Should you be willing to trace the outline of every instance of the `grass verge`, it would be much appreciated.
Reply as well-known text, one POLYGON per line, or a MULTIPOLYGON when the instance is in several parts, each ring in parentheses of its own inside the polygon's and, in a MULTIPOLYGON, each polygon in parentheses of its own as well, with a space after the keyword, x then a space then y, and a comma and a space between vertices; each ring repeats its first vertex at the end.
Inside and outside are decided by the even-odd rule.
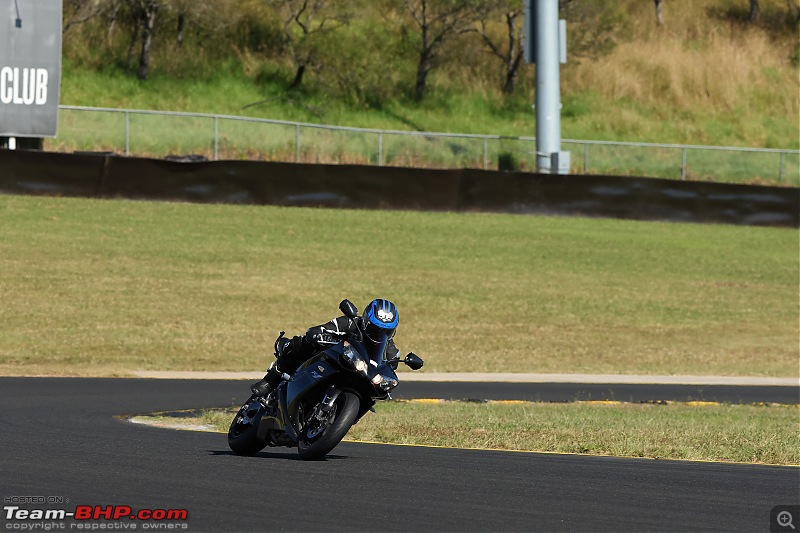
MULTIPOLYGON (((511 156, 520 170, 529 171, 535 168, 535 142, 511 137, 492 139, 445 138, 343 131, 288 125, 202 117, 186 117, 132 113, 127 117, 121 113, 79 110, 62 110, 60 117, 61 135, 45 143, 48 151, 104 151, 158 158, 176 154, 197 154, 212 158, 235 160, 249 159, 313 163, 382 165, 403 167, 496 169, 502 157, 511 156)), ((784 154, 693 149, 664 148, 612 145, 589 145, 579 142, 565 142, 564 149, 572 152, 572 173, 639 175, 671 179, 682 179, 685 156, 686 178, 692 180, 800 186, 799 156, 795 153, 784 154)))
POLYGON ((403 315, 397 337, 399 348, 417 352, 427 360, 424 371, 541 372, 798 376, 798 231, 784 229, 505 215, 368 211, 91 200, 0 195, 0 322, 0 373, 10 375, 119 375, 132 370, 189 370, 254 371, 268 366, 272 342, 279 331, 297 334, 338 314, 337 303, 346 296, 362 307, 373 297, 392 298, 403 315))
MULTIPOLYGON (((792 465, 800 464, 800 420, 798 406, 770 405, 607 404, 557 403, 482 404, 463 402, 443 402, 432 404, 405 402, 379 403, 376 414, 368 414, 348 432, 347 440, 402 444, 488 449, 590 454, 630 457, 792 465)), ((197 417, 137 417, 142 421, 170 427, 181 424, 195 426, 199 424, 220 432, 226 432, 236 409, 205 410, 197 417)))

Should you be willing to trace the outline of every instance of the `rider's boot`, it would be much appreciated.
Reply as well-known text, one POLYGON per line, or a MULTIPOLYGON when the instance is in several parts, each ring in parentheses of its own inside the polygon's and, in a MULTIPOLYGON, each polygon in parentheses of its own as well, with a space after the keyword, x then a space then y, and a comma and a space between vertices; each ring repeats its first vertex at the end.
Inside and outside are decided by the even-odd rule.
POLYGON ((263 379, 251 385, 251 392, 257 396, 265 397, 273 390, 276 388, 280 381, 282 373, 278 369, 276 362, 273 362, 263 379))
POLYGON ((258 396, 265 397, 280 384, 281 377, 284 371, 291 374, 308 358, 313 355, 314 347, 305 336, 296 336, 291 339, 286 339, 277 349, 276 360, 270 367, 267 373, 262 380, 251 385, 251 391, 258 396))

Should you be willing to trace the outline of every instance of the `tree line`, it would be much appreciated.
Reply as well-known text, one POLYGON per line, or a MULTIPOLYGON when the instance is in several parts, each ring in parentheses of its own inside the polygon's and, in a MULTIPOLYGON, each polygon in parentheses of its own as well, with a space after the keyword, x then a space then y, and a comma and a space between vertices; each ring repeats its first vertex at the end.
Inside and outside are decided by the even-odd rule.
MULTIPOLYGON (((64 36, 82 32, 92 34, 92 46, 104 48, 126 69, 145 81, 150 73, 154 47, 171 48, 171 54, 182 54, 187 40, 206 53, 220 57, 231 53, 280 63, 293 73, 287 83, 289 90, 302 87, 309 73, 327 72, 342 86, 357 93, 367 92, 381 80, 403 73, 410 79, 398 80, 417 101, 426 95, 430 73, 448 61, 491 61, 499 89, 507 95, 515 93, 523 57, 522 0, 217 0, 212 2, 192 0, 64 0, 64 36), (400 61, 414 68, 397 68, 400 61)), ((560 15, 570 23, 569 52, 571 58, 593 57, 611 49, 627 18, 622 3, 593 0, 559 0, 560 15)), ((655 0, 655 24, 666 25, 668 9, 680 9, 680 3, 655 0)), ((750 20, 756 24, 760 11, 759 0, 747 0, 750 20)), ((800 16, 800 0, 785 0, 794 17, 800 16)))

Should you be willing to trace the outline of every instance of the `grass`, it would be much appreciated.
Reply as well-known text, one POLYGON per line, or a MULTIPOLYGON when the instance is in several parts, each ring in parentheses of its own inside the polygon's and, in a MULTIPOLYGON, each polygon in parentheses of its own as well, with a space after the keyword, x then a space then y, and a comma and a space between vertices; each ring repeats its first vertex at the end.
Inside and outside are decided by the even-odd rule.
MULTIPOLYGON (((595 58, 572 56, 562 68, 562 133, 565 138, 798 149, 798 93, 796 28, 741 25, 719 11, 730 0, 691 4, 672 11, 663 27, 654 29, 651 5, 630 0, 618 11, 627 22, 612 37, 616 45, 595 58)), ((535 113, 531 108, 535 85, 533 65, 526 65, 520 70, 517 93, 511 97, 500 94, 497 76, 499 66, 472 34, 452 44, 448 56, 431 74, 429 93, 421 103, 408 97, 414 74, 414 54, 392 53, 393 64, 380 75, 379 96, 365 101, 343 95, 340 77, 359 62, 324 66, 309 74, 300 91, 287 91, 293 68, 276 57, 245 51, 233 52, 227 42, 218 48, 230 51, 222 56, 194 55, 190 42, 185 49, 177 50, 166 39, 155 44, 151 78, 143 82, 116 66, 111 58, 126 53, 128 41, 119 33, 116 46, 101 41, 92 49, 74 32, 66 39, 62 86, 62 104, 215 113, 371 128, 530 136, 535 134, 535 113)), ((389 24, 381 34, 388 51, 399 38, 393 31, 402 24, 381 19, 382 13, 366 11, 363 15, 377 19, 329 45, 334 49, 364 40, 360 31, 389 24)), ((350 72, 344 87, 356 87, 373 72, 370 68, 350 72)), ((363 50, 346 50, 359 61, 365 60, 363 50)), ((764 6, 763 10, 785 11, 785 6, 764 6)), ((582 31, 577 22, 572 31, 582 31)))
MULTIPOLYGON (((170 14, 161 14, 154 44, 151 78, 143 82, 120 68, 130 40, 123 30, 112 32, 99 21, 73 28, 65 38, 61 103, 88 106, 212 113, 380 129, 487 134, 515 137, 535 135, 534 68, 523 65, 514 96, 501 95, 498 83, 499 65, 476 36, 470 33, 449 45, 429 80, 429 91, 421 103, 409 97, 415 66, 405 15, 377 2, 351 5, 359 14, 348 27, 325 36, 320 64, 309 71, 300 90, 287 90, 294 68, 270 37, 269 10, 260 2, 240 2, 225 28, 207 20, 207 34, 189 34, 184 48, 173 47, 170 14), (379 38, 382 47, 371 46, 379 38)), ((792 149, 800 147, 797 27, 790 4, 779 1, 762 2, 761 23, 749 24, 738 0, 689 3, 666 12, 664 25, 656 28, 651 3, 628 0, 597 9, 588 4, 576 10, 603 14, 600 19, 570 20, 569 62, 561 68, 563 138, 573 139, 792 149), (572 45, 597 31, 603 18, 609 24, 608 47, 590 46, 591 58, 572 45)), ((361 134, 305 134, 298 150, 294 143, 294 132, 284 127, 224 124, 218 152, 221 158, 295 161, 339 163, 377 163, 378 140, 361 134)), ((489 144, 485 160, 482 141, 432 142, 422 139, 387 139, 382 153, 384 165, 450 167, 495 168, 500 154, 513 153, 524 171, 533 167, 533 147, 512 142, 489 144)), ((785 157, 782 177, 779 154, 704 153, 689 150, 687 179, 744 183, 800 185, 800 161, 796 153, 785 157)), ((132 126, 131 153, 159 157, 172 153, 213 155, 213 126, 202 120, 137 118, 132 126)), ((681 150, 592 147, 587 172, 681 178, 681 150)), ((124 133, 119 119, 64 112, 59 136, 45 145, 49 150, 124 150, 124 133)), ((565 145, 572 153, 572 172, 584 173, 583 146, 565 145)), ((504 27, 498 18, 489 27, 500 39, 504 27)))
MULTIPOLYGON (((716 405, 712 406, 636 404, 524 403, 510 405, 445 402, 434 404, 390 402, 378 404, 376 414, 368 414, 349 431, 346 440, 388 443, 487 449, 531 451, 669 459, 720 461, 788 465, 800 465, 800 420, 797 406, 769 405, 716 405)), ((204 411, 200 417, 179 418, 137 417, 140 421, 165 425, 200 424, 226 433, 235 409, 204 411)))
MULTIPOLYGON (((741 25, 721 25, 688 7, 674 11, 672 22, 665 27, 621 44, 609 55, 566 70, 564 83, 568 91, 591 91, 597 98, 611 102, 612 112, 607 127, 600 124, 603 113, 587 112, 574 118, 578 129, 600 128, 609 132, 605 135, 619 139, 664 142, 668 139, 685 144, 741 145, 767 147, 798 147, 797 65, 788 61, 792 48, 797 46, 795 37, 782 41, 775 35, 741 25)), ((651 7, 640 3, 639 10, 651 7)))
POLYGON ((375 296, 394 298, 403 316, 397 339, 402 350, 413 350, 426 358, 426 371, 481 371, 798 376, 798 231, 782 229, 503 215, 335 210, 0 196, 0 322, 0 373, 8 375, 123 375, 136 369, 257 371, 269 364, 272 341, 281 329, 295 335, 338 314, 337 302, 346 296, 361 306, 375 296))
MULTIPOLYGON (((201 154, 212 160, 215 155, 215 130, 218 139, 216 150, 218 159, 291 161, 338 164, 363 164, 436 168, 497 168, 501 154, 513 154, 521 170, 532 170, 535 166, 535 142, 513 138, 492 139, 420 136, 343 131, 287 125, 220 119, 216 122, 212 118, 157 115, 130 113, 128 120, 129 133, 126 139, 125 115, 121 113, 65 110, 61 112, 61 127, 67 134, 46 142, 46 149, 53 151, 104 151, 152 157, 164 157, 171 154, 201 154)), ((763 153, 688 149, 686 178, 697 180, 765 184, 800 185, 800 154, 763 153)), ((564 142, 564 148, 572 153, 572 173, 636 175, 676 179, 682 179, 683 151, 679 148, 595 145, 564 142)))

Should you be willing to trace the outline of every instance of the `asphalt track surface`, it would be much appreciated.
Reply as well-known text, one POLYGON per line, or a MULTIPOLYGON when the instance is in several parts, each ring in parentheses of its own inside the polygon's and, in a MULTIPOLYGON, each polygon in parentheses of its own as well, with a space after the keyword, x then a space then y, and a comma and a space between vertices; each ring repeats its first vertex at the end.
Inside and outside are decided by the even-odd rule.
MULTIPOLYGON (((239 404, 248 394, 239 381, 226 381, 0 378, 0 491, 6 507, 24 495, 63 498, 63 503, 13 503, 23 509, 72 509, 79 505, 99 506, 120 505, 139 509, 187 509, 189 519, 170 524, 191 531, 464 531, 769 531, 773 506, 800 504, 800 468, 470 450, 343 443, 324 461, 300 462, 292 449, 273 449, 248 458, 232 455, 223 435, 142 427, 120 420, 116 416, 160 411, 239 404)), ((106 524, 118 530, 154 524, 124 519, 106 524)), ((2 531, 19 531, 23 521, 8 520, 5 508, 0 523, 2 531)), ((73 521, 65 521, 66 530, 75 530, 73 521)))

